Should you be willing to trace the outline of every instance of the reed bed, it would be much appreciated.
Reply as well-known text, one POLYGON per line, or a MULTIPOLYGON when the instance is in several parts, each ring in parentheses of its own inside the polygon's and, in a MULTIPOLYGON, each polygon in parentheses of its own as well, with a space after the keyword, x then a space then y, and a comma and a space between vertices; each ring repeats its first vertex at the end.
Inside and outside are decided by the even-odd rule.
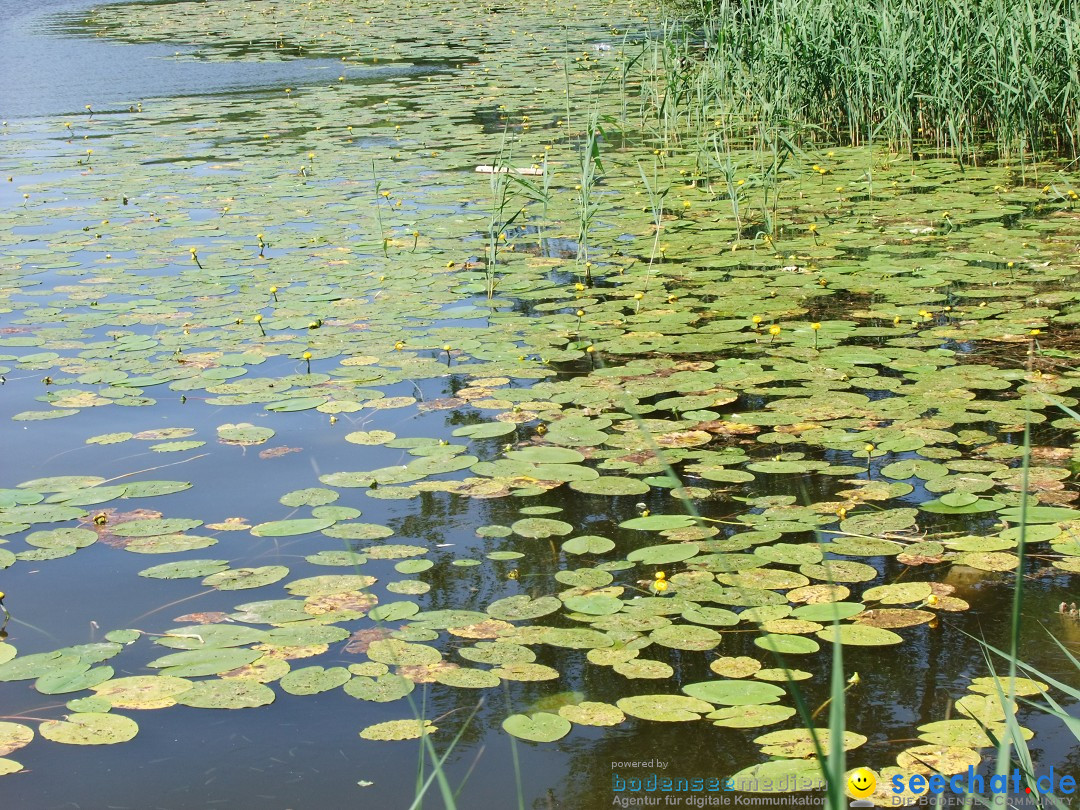
POLYGON ((933 149, 972 163, 986 156, 1058 155, 1076 158, 1080 123, 1080 4, 1072 0, 701 0, 672 7, 680 20, 662 33, 651 84, 646 80, 646 103, 665 136, 700 131, 717 117, 734 116, 759 125, 796 127, 815 138, 853 145, 884 142, 900 152, 933 149))

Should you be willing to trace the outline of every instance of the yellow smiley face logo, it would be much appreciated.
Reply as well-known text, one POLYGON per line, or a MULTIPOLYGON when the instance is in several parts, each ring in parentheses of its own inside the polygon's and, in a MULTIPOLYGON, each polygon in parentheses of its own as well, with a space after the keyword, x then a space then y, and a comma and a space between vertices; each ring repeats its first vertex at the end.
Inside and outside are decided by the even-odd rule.
POLYGON ((855 770, 849 775, 847 786, 850 794, 858 799, 863 799, 868 797, 873 794, 877 785, 876 775, 869 769, 864 767, 855 770))

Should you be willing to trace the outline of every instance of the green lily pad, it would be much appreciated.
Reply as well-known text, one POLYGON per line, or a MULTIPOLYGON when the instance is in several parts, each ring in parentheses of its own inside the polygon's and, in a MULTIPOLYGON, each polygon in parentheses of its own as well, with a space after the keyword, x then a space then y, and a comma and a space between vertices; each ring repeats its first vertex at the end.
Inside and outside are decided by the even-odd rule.
POLYGON ((665 722, 683 722, 701 719, 702 715, 713 711, 714 706, 706 701, 690 696, 657 694, 628 697, 618 700, 616 706, 626 714, 641 719, 665 722))
POLYGON ((363 676, 354 676, 344 686, 344 691, 351 696, 360 699, 375 702, 390 702, 404 697, 413 691, 414 685, 412 681, 398 675, 386 674, 374 678, 363 676))
POLYGON ((250 423, 241 423, 233 424, 229 423, 221 425, 216 429, 220 443, 241 446, 255 446, 266 442, 275 435, 275 431, 268 427, 256 426, 250 423))
POLYGON ((127 709, 156 709, 176 705, 175 696, 185 692, 192 687, 193 682, 184 678, 164 675, 154 676, 131 676, 110 680, 92 687, 97 696, 108 701, 114 708, 127 709))
POLYGON ((674 675, 674 670, 670 665, 663 662, 647 659, 636 658, 631 660, 613 664, 614 671, 623 676, 630 679, 668 679, 674 675))
POLYGON ((624 603, 616 598, 602 595, 570 596, 564 602, 565 606, 570 610, 580 613, 598 616, 603 616, 616 613, 622 609, 624 603))
POLYGON ((511 525, 511 529, 518 535, 523 537, 539 539, 569 534, 573 531, 573 526, 565 522, 548 518, 526 518, 517 521, 511 525))
POLYGON ((289 574, 289 569, 284 566, 264 566, 256 568, 235 568, 209 575, 203 581, 203 585, 221 590, 240 590, 261 587, 279 581, 289 574))
POLYGON ((164 656, 149 662, 147 666, 163 670, 162 674, 184 678, 220 674, 250 664, 260 656, 260 652, 246 649, 224 648, 220 649, 202 649, 185 651, 164 656))
POLYGON ((703 651, 712 649, 720 643, 723 637, 720 633, 709 628, 693 625, 669 625, 652 631, 649 636, 652 641, 663 646, 674 649, 703 651))
POLYGON ((77 745, 103 745, 127 742, 135 737, 139 728, 135 721, 123 716, 110 713, 78 713, 69 716, 64 720, 50 720, 39 725, 38 732, 43 738, 59 743, 77 745))
POLYGON ((174 518, 172 519, 140 519, 119 523, 109 528, 111 532, 120 537, 128 537, 139 538, 174 534, 184 532, 202 525, 203 521, 190 519, 174 518))
POLYGON ((91 669, 77 666, 52 671, 38 678, 35 683, 35 688, 43 694, 62 694, 80 691, 91 688, 112 678, 114 673, 113 667, 107 666, 97 667, 91 669))
POLYGON ((319 506, 332 503, 340 497, 336 491, 323 488, 307 488, 286 493, 278 501, 284 505, 292 507, 309 506, 319 506))
POLYGON ((819 790, 825 787, 824 779, 819 765, 814 759, 774 759, 739 771, 728 778, 733 790, 750 793, 788 793, 801 790, 819 790))
POLYGON ((281 678, 280 683, 283 690, 294 695, 312 695, 331 690, 344 685, 352 676, 346 668, 342 667, 324 668, 320 666, 311 666, 293 670, 281 678))
POLYGON ((396 666, 430 665, 442 660, 442 655, 437 649, 425 645, 408 643, 394 639, 373 640, 367 651, 367 655, 371 660, 396 666))
POLYGON ((555 612, 562 608, 562 602, 554 597, 541 597, 534 599, 527 595, 519 595, 497 600, 487 607, 487 612, 491 617, 507 621, 519 621, 533 619, 555 612))
POLYGON ((686 528, 696 525, 692 517, 684 515, 649 515, 643 517, 635 518, 624 521, 619 524, 620 528, 625 528, 649 531, 661 531, 680 528, 686 528))
POLYGON ((276 696, 272 689, 257 681, 249 678, 233 678, 231 679, 213 679, 196 683, 187 691, 176 696, 177 703, 195 708, 214 709, 236 709, 251 708, 271 704, 276 696))
POLYGON ((883 604, 908 604, 922 601, 931 595, 932 591, 929 583, 923 582, 907 582, 890 584, 873 587, 864 592, 863 597, 864 601, 877 601, 883 604))
POLYGON ((715 680, 688 684, 682 687, 682 691, 691 696, 715 704, 732 706, 769 704, 778 702, 785 694, 783 689, 773 684, 746 680, 715 680))
POLYGON ((584 535, 565 540, 560 548, 567 553, 578 555, 591 554, 603 554, 615 548, 615 543, 607 538, 591 535, 584 535))
MULTIPOLYGON (((825 752, 830 749, 830 730, 826 728, 817 728, 812 731, 805 729, 791 729, 771 732, 758 737, 753 741, 762 747, 762 753, 774 757, 799 758, 809 758, 815 756, 816 750, 813 739, 816 736, 821 751, 825 752)), ((845 752, 866 744, 867 738, 854 732, 844 731, 842 745, 845 752)))
POLYGON ((506 663, 491 670, 491 674, 502 679, 521 682, 536 682, 557 679, 561 677, 559 671, 551 667, 530 662, 521 662, 517 663, 506 663))
POLYGON ((606 703, 590 701, 585 701, 577 704, 560 707, 558 711, 559 715, 575 724, 582 725, 608 727, 620 724, 625 721, 625 714, 616 706, 606 703))
POLYGON ((35 736, 32 728, 21 724, 10 722, 0 722, 0 756, 5 756, 29 744, 35 736))
POLYGON ((580 493, 608 496, 618 496, 641 495, 648 493, 652 487, 638 479, 614 476, 602 476, 591 480, 574 481, 569 483, 570 488, 580 493))
POLYGON ((866 646, 885 646, 901 643, 904 638, 886 629, 860 624, 854 625, 842 625, 826 627, 815 634, 829 644, 838 639, 843 645, 866 646))
POLYGON ((404 719, 405 720, 388 721, 368 726, 359 732, 359 736, 367 740, 380 741, 393 741, 417 739, 425 735, 435 733, 438 729, 430 720, 404 719))
POLYGON ((504 720, 501 726, 505 731, 515 737, 533 742, 553 742, 562 738, 568 734, 572 727, 570 721, 559 715, 548 712, 536 712, 531 715, 521 714, 514 714, 504 720))
POLYGON ((228 566, 228 560, 202 559, 204 560, 189 560, 167 563, 144 569, 137 574, 140 576, 159 579, 179 579, 204 577, 224 571, 228 566))
POLYGON ((497 686, 501 683, 500 677, 493 671, 463 667, 440 670, 436 674, 436 682, 446 685, 461 688, 489 688, 497 686))
POLYGON ((282 537, 303 535, 321 531, 333 525, 335 521, 330 519, 308 518, 290 519, 259 524, 250 529, 253 535, 263 537, 282 537))
POLYGON ((796 710, 790 707, 772 704, 746 705, 723 708, 709 713, 706 718, 713 721, 713 725, 721 727, 734 728, 758 728, 786 721, 796 714, 796 710))
POLYGON ((665 565, 686 560, 697 555, 700 547, 693 543, 674 543, 663 545, 649 546, 632 551, 627 556, 628 560, 645 565, 665 565))
POLYGON ((771 633, 754 639, 755 646, 771 652, 794 655, 799 654, 811 654, 819 651, 819 645, 812 639, 796 635, 771 633))
POLYGON ((66 528, 46 531, 39 531, 29 534, 25 539, 28 544, 40 548, 62 548, 67 547, 82 548, 93 544, 97 539, 96 533, 85 529, 73 528, 66 528))

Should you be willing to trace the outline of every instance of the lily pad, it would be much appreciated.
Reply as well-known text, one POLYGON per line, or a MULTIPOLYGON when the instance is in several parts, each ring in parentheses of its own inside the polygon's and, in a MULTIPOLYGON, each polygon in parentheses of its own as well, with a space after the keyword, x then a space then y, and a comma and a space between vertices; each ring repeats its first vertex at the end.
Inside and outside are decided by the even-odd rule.
POLYGON ((641 719, 664 722, 683 722, 697 720, 707 713, 713 711, 714 706, 710 703, 692 696, 657 694, 628 697, 617 700, 617 707, 626 714, 641 719))
POLYGON ((734 706, 767 704, 778 702, 785 694, 783 689, 770 683, 741 680, 715 680, 688 684, 682 687, 682 691, 691 696, 715 704, 734 706))
POLYGON ((203 585, 221 590, 240 590, 261 587, 279 581, 289 574, 289 569, 284 566, 264 566, 256 568, 236 568, 212 574, 203 580, 203 585))
POLYGON ((274 690, 251 678, 237 678, 235 679, 213 679, 196 683, 187 691, 176 696, 177 703, 197 708, 212 709, 236 709, 251 708, 271 704, 275 698, 274 690))
POLYGON ((289 519, 259 524, 250 529, 253 535, 264 537, 282 537, 303 535, 321 531, 333 525, 336 521, 330 519, 308 518, 300 518, 298 519, 289 519))
POLYGON ((560 707, 558 711, 559 715, 573 723, 580 725, 610 727, 621 723, 626 719, 623 711, 616 706, 606 703, 590 701, 585 701, 577 704, 560 707))
POLYGON ((422 736, 436 732, 438 729, 430 720, 404 719, 405 720, 387 721, 369 726, 359 732, 359 736, 367 740, 380 741, 393 741, 417 739, 422 736))
POLYGON ((903 638, 889 630, 867 625, 858 624, 854 625, 842 625, 826 627, 815 634, 829 644, 838 639, 843 645, 864 646, 884 646, 902 643, 903 638))
POLYGON ((515 737, 533 742, 553 742, 562 738, 568 734, 572 728, 571 722, 558 714, 547 712, 536 712, 531 715, 521 714, 514 714, 504 720, 501 726, 505 731, 515 737))
POLYGON ((135 721, 123 716, 110 713, 97 713, 89 712, 70 715, 64 720, 50 720, 39 725, 38 732, 43 738, 59 743, 77 745, 103 745, 127 742, 135 737, 139 728, 135 721))

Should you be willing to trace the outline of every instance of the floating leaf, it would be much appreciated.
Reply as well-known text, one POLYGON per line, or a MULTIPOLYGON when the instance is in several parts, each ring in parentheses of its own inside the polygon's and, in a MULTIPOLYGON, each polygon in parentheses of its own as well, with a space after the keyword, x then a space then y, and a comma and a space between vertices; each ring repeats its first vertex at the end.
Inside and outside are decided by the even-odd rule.
POLYGON ((884 604, 903 604, 921 602, 931 595, 932 591, 930 584, 925 582, 910 582, 906 583, 897 583, 879 586, 868 589, 862 597, 867 601, 878 601, 884 604))
POLYGON ((568 597, 564 602, 565 606, 570 610, 580 613, 599 616, 609 615, 617 612, 623 608, 623 602, 619 599, 607 596, 591 594, 592 595, 568 597))
POLYGON ((113 677, 114 671, 112 667, 108 666, 97 667, 92 669, 78 666, 52 671, 38 678, 35 683, 35 688, 43 694, 62 694, 79 691, 91 688, 113 677))
POLYGON ((205 560, 190 560, 167 563, 151 567, 138 572, 138 576, 160 579, 177 579, 205 577, 225 570, 228 566, 228 560, 203 559, 205 560))
POLYGON ((664 662, 647 659, 636 658, 625 662, 618 662, 613 665, 614 671, 623 676, 630 679, 667 679, 675 675, 672 667, 664 662))
POLYGON ((951 775, 965 773, 971 768, 977 768, 983 758, 977 751, 966 747, 956 746, 924 745, 910 748, 903 751, 897 756, 897 764, 904 770, 929 776, 935 774, 951 775))
POLYGON ((306 518, 275 521, 259 524, 250 530, 254 536, 269 537, 278 537, 295 536, 317 532, 328 528, 337 522, 331 519, 306 518))
POLYGON ((487 611, 492 617, 508 621, 516 621, 534 619, 562 609, 562 602, 554 597, 542 597, 535 599, 527 595, 518 595, 498 600, 488 606, 487 611))
POLYGON ((714 680, 688 684, 682 687, 682 691, 691 696, 715 704, 732 706, 747 705, 757 705, 778 702, 785 694, 782 688, 769 683, 740 680, 714 680))
POLYGON ((867 625, 842 625, 826 627, 815 634, 826 642, 831 643, 835 640, 839 640, 842 644, 858 646, 883 646, 901 643, 903 638, 889 630, 867 625))
POLYGON ((776 759, 746 768, 728 778, 733 790, 750 793, 788 793, 801 790, 819 790, 825 787, 820 765, 812 759, 776 759))
POLYGON ((441 653, 435 648, 420 644, 413 644, 393 639, 373 641, 366 652, 371 660, 397 666, 404 665, 427 665, 435 663, 442 659, 441 653))
POLYGON ((284 566, 265 566, 256 568, 236 568, 212 574, 203 580, 203 585, 221 590, 237 590, 261 587, 279 581, 289 574, 289 569, 284 566))
POLYGON ((770 652, 785 654, 811 654, 818 651, 819 645, 814 640, 800 636, 795 635, 775 634, 765 635, 754 639, 754 645, 770 652))
POLYGON ((577 555, 590 554, 603 554, 615 548, 615 543, 607 538, 591 535, 584 535, 569 539, 563 543, 561 547, 564 552, 577 555))
POLYGON ((214 679, 196 683, 187 691, 176 696, 177 703, 195 708, 214 709, 236 709, 251 708, 271 704, 275 698, 274 691, 258 681, 248 678, 214 679))
POLYGON ((0 757, 0 776, 19 772, 23 770, 23 766, 16 761, 6 758, 0 757))
MULTIPOLYGON (((773 757, 806 758, 814 757, 816 752, 811 731, 807 729, 791 729, 772 732, 758 737, 753 741, 762 747, 762 753, 773 757)), ((842 746, 845 751, 851 750, 865 744, 867 740, 865 736, 849 731, 844 731, 842 746)), ((821 750, 826 751, 830 750, 830 730, 826 728, 818 728, 813 731, 821 750)))
POLYGON ((697 720, 704 714, 712 711, 714 707, 711 703, 691 696, 669 695, 646 695, 623 698, 617 701, 617 707, 626 714, 642 719, 666 722, 681 722, 697 720))
POLYGON ((126 742, 134 738, 138 732, 138 724, 129 718, 109 713, 78 713, 69 716, 64 720, 50 720, 39 725, 38 732, 44 738, 59 743, 77 745, 102 745, 126 742))
POLYGON ((681 528, 687 528, 695 525, 694 519, 685 515, 649 515, 624 521, 619 524, 620 528, 625 528, 649 531, 660 531, 681 528))
POLYGON ((217 433, 220 443, 242 446, 254 446, 264 443, 275 435, 275 431, 269 427, 256 426, 250 423, 240 423, 234 424, 228 423, 217 427, 217 433))
POLYGON ((498 675, 491 671, 462 667, 458 668, 449 668, 441 670, 436 674, 436 681, 445 685, 461 688, 490 688, 499 685, 501 681, 498 675))
POLYGON ((110 532, 120 537, 130 537, 139 538, 172 534, 184 532, 202 525, 203 521, 199 520, 177 518, 167 519, 141 519, 118 523, 110 527, 110 532))
POLYGON ((34 731, 30 727, 12 722, 0 722, 0 756, 5 756, 23 747, 31 742, 34 736, 34 731))
POLYGON ((686 560, 697 555, 700 547, 693 543, 677 543, 664 545, 650 546, 634 550, 627 555, 628 560, 645 565, 665 565, 686 560))
POLYGON ((640 480, 627 477, 603 476, 594 479, 569 482, 569 488, 582 493, 609 496, 643 495, 650 491, 650 486, 640 480))
POLYGON ((796 709, 775 704, 749 705, 724 708, 709 713, 706 718, 712 720, 714 726, 733 728, 757 728, 786 721, 796 714, 796 709))
POLYGON ((569 534, 573 531, 573 526, 562 521, 546 518, 526 518, 517 521, 511 525, 511 529, 520 536, 539 539, 569 534))
POLYGON ((571 722, 560 715, 547 712, 536 712, 531 715, 521 714, 514 714, 504 720, 501 726, 505 731, 515 737, 534 742, 553 742, 567 735, 571 729, 571 722))
POLYGON ((183 678, 163 675, 156 676, 133 676, 114 679, 92 687, 98 697, 108 700, 113 707, 123 709, 156 709, 176 705, 175 696, 192 688, 193 682, 183 678))
POLYGON ((222 648, 224 649, 199 649, 170 654, 149 662, 148 666, 164 670, 161 674, 184 678, 220 674, 251 663, 260 656, 260 652, 246 649, 222 648))
POLYGON ((367 740, 380 741, 392 741, 417 739, 424 735, 436 732, 438 728, 434 726, 430 720, 404 719, 406 720, 389 721, 371 725, 359 732, 359 736, 367 740))
POLYGON ((344 685, 344 691, 355 698, 377 702, 390 702, 401 698, 412 692, 414 685, 412 681, 398 675, 387 674, 374 678, 363 676, 355 676, 344 685))
POLYGON ((591 726, 600 726, 607 727, 621 724, 625 719, 625 714, 616 706, 600 702, 586 701, 578 704, 559 707, 559 715, 575 724, 591 726))
POLYGON ((339 494, 333 490, 322 488, 307 488, 286 493, 278 501, 284 505, 292 507, 309 506, 318 506, 332 503, 339 499, 339 494))
POLYGON ((561 675, 557 669, 531 662, 521 662, 519 663, 506 663, 491 670, 492 674, 502 679, 523 682, 533 682, 558 679, 561 675))
POLYGON ((654 630, 650 633, 650 639, 657 644, 674 649, 703 651, 712 649, 719 644, 722 638, 721 634, 706 627, 691 625, 672 625, 654 630))

